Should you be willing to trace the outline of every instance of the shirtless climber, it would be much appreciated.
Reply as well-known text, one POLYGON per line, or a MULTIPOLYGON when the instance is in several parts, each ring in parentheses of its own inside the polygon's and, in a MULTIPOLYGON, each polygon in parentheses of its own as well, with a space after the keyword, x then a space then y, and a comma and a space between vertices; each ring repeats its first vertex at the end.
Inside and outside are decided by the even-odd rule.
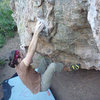
MULTIPOLYGON (((31 64, 32 58, 34 54, 36 49, 39 36, 39 34, 43 29, 44 25, 40 22, 37 22, 35 29, 34 35, 30 43, 26 56, 24 57, 22 53, 17 50, 15 50, 11 52, 11 56, 9 58, 10 61, 9 64, 10 67, 15 68, 18 75, 22 81, 27 87, 28 88, 30 89, 33 94, 35 94, 41 91, 45 91, 48 90, 49 86, 50 87, 51 82, 54 72, 61 72, 64 68, 64 70, 66 69, 63 65, 62 63, 56 63, 58 62, 53 63, 49 58, 45 58, 41 60, 40 66, 38 68, 38 72, 35 71, 30 64, 31 64)), ((78 68, 77 66, 79 65, 75 66, 78 68)), ((72 69, 74 67, 73 65, 72 69)))

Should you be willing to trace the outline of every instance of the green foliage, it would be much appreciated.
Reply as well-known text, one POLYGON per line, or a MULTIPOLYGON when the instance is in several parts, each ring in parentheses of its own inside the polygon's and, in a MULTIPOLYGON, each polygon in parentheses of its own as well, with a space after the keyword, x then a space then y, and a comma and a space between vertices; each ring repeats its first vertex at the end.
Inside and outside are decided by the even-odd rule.
POLYGON ((1 67, 5 65, 6 63, 5 59, 0 59, 0 65, 1 67))
POLYGON ((0 36, 0 48, 3 47, 3 46, 5 42, 5 38, 1 33, 0 36))
POLYGON ((11 15, 12 15, 12 12, 9 6, 10 0, 0 0, 0 42, 1 44, 0 45, 3 45, 5 41, 4 37, 7 38, 14 37, 14 28, 15 24, 13 19, 11 15))

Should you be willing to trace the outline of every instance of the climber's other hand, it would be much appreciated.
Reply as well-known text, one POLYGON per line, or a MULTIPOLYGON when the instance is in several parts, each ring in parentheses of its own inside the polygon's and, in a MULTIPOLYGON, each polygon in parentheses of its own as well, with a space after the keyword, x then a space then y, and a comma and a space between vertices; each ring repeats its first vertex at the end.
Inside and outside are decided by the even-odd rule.
POLYGON ((39 20, 36 24, 34 33, 37 34, 38 34, 43 30, 44 26, 45 25, 41 22, 39 20))

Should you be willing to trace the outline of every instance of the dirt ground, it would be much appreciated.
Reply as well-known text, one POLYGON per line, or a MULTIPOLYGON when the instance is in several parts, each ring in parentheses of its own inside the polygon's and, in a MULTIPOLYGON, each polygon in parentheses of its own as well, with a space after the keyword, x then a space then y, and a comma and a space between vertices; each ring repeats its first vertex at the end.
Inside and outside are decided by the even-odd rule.
MULTIPOLYGON (((69 72, 55 73, 55 75, 54 75, 51 87, 51 89, 56 99, 57 100, 100 100, 100 71, 90 70, 91 71, 84 70, 80 70, 76 72, 69 72)), ((15 49, 19 49, 20 42, 19 41, 19 37, 17 36, 15 36, 15 38, 10 39, 2 49, 0 49, 0 58, 8 58, 9 54, 10 51, 15 49)), ((15 72, 15 70, 11 68, 6 64, 6 65, 1 68, 0 66, 0 82, 1 82, 6 79, 10 78, 15 72)), ((37 54, 35 54, 34 59, 34 66, 38 66, 40 58, 42 58, 37 54)), ((0 100, 3 96, 1 85, 0 86, 0 100)))
POLYGON ((80 70, 76 72, 70 72, 58 73, 60 74, 56 73, 54 76, 52 84, 52 91, 56 99, 57 100, 100 100, 100 71, 90 70, 91 71, 84 70, 80 70))

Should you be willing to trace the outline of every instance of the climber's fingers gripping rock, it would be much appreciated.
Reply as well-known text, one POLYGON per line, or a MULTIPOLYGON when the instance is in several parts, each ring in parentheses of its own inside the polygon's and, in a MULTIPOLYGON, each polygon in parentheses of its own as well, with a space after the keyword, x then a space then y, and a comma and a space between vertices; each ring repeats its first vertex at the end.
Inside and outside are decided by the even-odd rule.
POLYGON ((34 34, 37 35, 43 30, 44 26, 45 25, 41 22, 39 20, 36 24, 34 34))

